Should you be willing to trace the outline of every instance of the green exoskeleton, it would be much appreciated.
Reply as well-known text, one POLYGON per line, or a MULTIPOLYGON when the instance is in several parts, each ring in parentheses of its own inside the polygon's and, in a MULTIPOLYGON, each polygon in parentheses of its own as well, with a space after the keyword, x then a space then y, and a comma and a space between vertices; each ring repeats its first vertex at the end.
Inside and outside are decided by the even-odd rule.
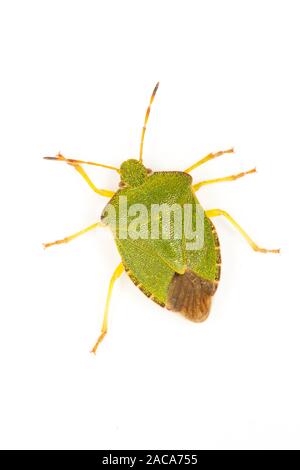
POLYGON ((279 253, 277 249, 270 250, 259 247, 228 213, 220 209, 203 210, 195 194, 201 187, 209 184, 234 180, 256 171, 255 169, 226 177, 203 181, 194 184, 189 173, 201 165, 226 153, 233 153, 232 149, 209 154, 183 171, 153 172, 143 165, 143 148, 146 129, 152 103, 158 88, 158 82, 153 91, 146 113, 142 130, 139 159, 130 159, 123 162, 119 168, 98 163, 66 158, 59 154, 55 157, 45 157, 48 159, 65 162, 73 167, 85 180, 92 189, 101 196, 111 198, 102 213, 100 221, 70 236, 44 245, 46 247, 68 242, 81 235, 97 227, 108 227, 112 230, 121 259, 111 278, 109 286, 100 336, 92 349, 94 353, 107 332, 107 324, 110 299, 115 281, 125 270, 133 282, 153 301, 171 311, 179 312, 191 321, 202 322, 208 317, 212 298, 216 291, 220 277, 221 259, 219 241, 215 228, 210 218, 223 215, 240 233, 254 250, 264 253, 268 252, 279 253), (97 188, 92 182, 81 165, 83 164, 94 165, 118 171, 120 178, 119 188, 116 192, 97 188), (177 222, 178 236, 174 235, 176 227, 175 213, 169 211, 168 232, 166 228, 167 222, 163 209, 179 209, 177 222), (188 217, 190 220, 190 232, 195 235, 198 245, 192 245, 185 228, 188 217), (189 216, 186 215, 186 208, 190 209, 189 216))

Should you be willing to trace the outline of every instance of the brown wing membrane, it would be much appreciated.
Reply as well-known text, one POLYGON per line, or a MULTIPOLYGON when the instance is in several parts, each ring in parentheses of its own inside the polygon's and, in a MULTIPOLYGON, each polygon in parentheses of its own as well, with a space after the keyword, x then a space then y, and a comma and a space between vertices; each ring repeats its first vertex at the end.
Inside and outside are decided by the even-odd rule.
POLYGON ((179 274, 175 273, 169 287, 168 298, 166 304, 166 308, 173 311, 182 313, 188 319, 195 322, 201 322, 207 319, 210 309, 211 303, 211 299, 215 292, 217 287, 216 283, 202 278, 191 271, 187 271, 183 274, 179 274))

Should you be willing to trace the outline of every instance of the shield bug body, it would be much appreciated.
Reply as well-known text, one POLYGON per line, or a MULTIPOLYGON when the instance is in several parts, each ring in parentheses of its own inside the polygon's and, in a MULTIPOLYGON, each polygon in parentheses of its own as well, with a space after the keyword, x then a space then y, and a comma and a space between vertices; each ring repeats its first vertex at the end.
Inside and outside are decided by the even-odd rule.
POLYGON ((110 281, 100 336, 91 351, 95 353, 99 344, 106 334, 109 305, 114 283, 125 270, 130 278, 150 299, 171 311, 179 312, 192 321, 201 322, 208 318, 212 297, 216 291, 220 277, 221 259, 218 236, 210 218, 222 215, 235 227, 255 251, 276 253, 280 251, 260 248, 228 213, 220 209, 203 210, 195 194, 203 185, 234 180, 256 171, 255 169, 226 177, 203 181, 193 184, 190 172, 208 161, 227 153, 232 153, 233 149, 208 154, 193 165, 183 171, 153 172, 143 165, 143 151, 144 137, 152 103, 158 88, 158 83, 154 89, 146 113, 142 130, 139 159, 130 159, 123 162, 119 168, 98 163, 66 158, 59 154, 55 157, 44 157, 48 159, 62 161, 72 166, 85 180, 92 189, 100 195, 111 198, 102 213, 100 221, 66 238, 45 244, 45 248, 58 244, 65 243, 97 227, 109 227, 113 232, 116 244, 122 260, 115 270, 110 281), (115 192, 96 188, 81 165, 85 164, 99 166, 117 171, 120 175, 119 189, 115 192))

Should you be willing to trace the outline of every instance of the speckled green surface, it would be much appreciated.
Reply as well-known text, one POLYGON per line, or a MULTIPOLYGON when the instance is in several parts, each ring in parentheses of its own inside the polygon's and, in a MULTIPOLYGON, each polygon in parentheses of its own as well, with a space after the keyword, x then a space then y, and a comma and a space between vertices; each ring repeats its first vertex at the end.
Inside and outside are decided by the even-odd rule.
MULTIPOLYGON (((181 172, 156 172, 146 178, 143 183, 135 187, 120 189, 109 202, 115 209, 117 217, 120 217, 120 225, 116 233, 115 240, 124 265, 130 276, 140 288, 160 302, 165 304, 169 285, 175 272, 182 273, 188 268, 207 280, 215 280, 217 267, 216 260, 215 239, 210 221, 204 215, 204 223, 199 225, 204 231, 204 243, 201 249, 187 250, 184 237, 179 240, 147 239, 120 239, 120 234, 125 225, 125 220, 120 210, 120 196, 127 196, 127 205, 128 209, 132 204, 143 204, 150 213, 152 204, 180 204, 180 206, 190 203, 193 209, 193 230, 196 226, 196 207, 199 203, 191 188, 192 180, 191 175, 181 172)), ((140 218, 140 226, 146 226, 150 232, 150 219, 140 218)), ((107 215, 103 222, 112 227, 113 221, 107 215)), ((126 223, 130 223, 135 217, 129 217, 126 223)), ((107 214, 105 208, 102 215, 107 214)), ((174 228, 171 224, 171 233, 174 228)))

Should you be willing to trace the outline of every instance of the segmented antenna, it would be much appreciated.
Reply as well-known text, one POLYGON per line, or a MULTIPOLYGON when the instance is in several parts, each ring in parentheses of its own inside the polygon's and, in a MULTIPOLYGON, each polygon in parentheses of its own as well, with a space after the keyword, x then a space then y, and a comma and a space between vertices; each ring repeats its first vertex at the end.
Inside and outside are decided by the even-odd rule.
POLYGON ((149 118, 151 107, 152 104, 158 88, 159 87, 159 83, 158 81, 153 91, 151 96, 149 105, 147 109, 144 121, 144 125, 142 129, 142 132, 140 146, 140 151, 139 160, 142 164, 143 160, 143 152, 144 138, 146 130, 147 123, 149 118))

